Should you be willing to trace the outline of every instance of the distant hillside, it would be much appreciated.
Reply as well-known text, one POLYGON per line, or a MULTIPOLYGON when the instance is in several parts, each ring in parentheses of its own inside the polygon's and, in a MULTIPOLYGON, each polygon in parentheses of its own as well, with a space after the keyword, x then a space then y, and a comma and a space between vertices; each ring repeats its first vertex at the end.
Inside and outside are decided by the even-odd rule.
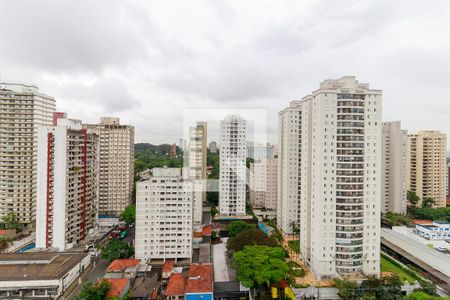
MULTIPOLYGON (((171 145, 167 144, 155 145, 147 143, 138 143, 136 144, 135 145, 135 151, 143 151, 148 150, 152 152, 165 155, 170 155, 171 145)), ((176 145, 177 151, 177 155, 182 153, 181 149, 177 146, 176 145)))

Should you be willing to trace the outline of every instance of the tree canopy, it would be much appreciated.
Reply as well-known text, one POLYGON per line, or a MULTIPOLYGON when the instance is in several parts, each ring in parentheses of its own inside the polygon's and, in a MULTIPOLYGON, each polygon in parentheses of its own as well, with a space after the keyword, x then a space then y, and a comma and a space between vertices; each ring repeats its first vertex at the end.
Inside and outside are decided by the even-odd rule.
POLYGON ((243 250, 245 246, 252 245, 264 245, 274 247, 278 245, 278 243, 276 239, 267 236, 264 232, 257 228, 253 228, 241 232, 237 235, 229 239, 227 243, 227 247, 228 255, 232 256, 236 252, 243 250))
POLYGON ((282 248, 257 245, 250 246, 246 246, 243 250, 234 253, 232 261, 234 267, 237 272, 237 279, 245 286, 250 288, 267 284, 276 283, 287 278, 290 271, 285 261, 285 252, 282 248))
POLYGON ((415 207, 416 207, 420 199, 414 191, 407 190, 407 200, 410 206, 415 207))
POLYGON ((105 246, 102 250, 101 253, 101 258, 104 259, 111 261, 121 258, 127 258, 133 255, 134 253, 134 248, 130 246, 125 242, 119 240, 113 239, 112 238, 105 246))
POLYGON ((257 228, 255 224, 248 223, 244 221, 232 221, 227 227, 227 228, 229 235, 230 238, 236 236, 240 233, 246 230, 257 228))
POLYGON ((446 221, 450 221, 450 207, 443 207, 441 208, 411 208, 407 211, 415 218, 422 219, 439 220, 446 221))
POLYGON ((79 294, 74 297, 75 300, 101 300, 106 299, 108 293, 111 288, 111 287, 110 283, 106 280, 100 280, 100 281, 95 284, 95 286, 92 282, 88 282, 83 285, 79 294))
POLYGON ((425 197, 422 202, 422 208, 432 208, 436 203, 436 202, 433 198, 429 197, 425 197))
POLYGON ((18 222, 17 217, 17 215, 11 210, 7 212, 7 214, 2 217, 2 221, 4 225, 5 229, 15 229, 18 231, 20 231, 22 229, 22 225, 18 222))
POLYGON ((136 208, 135 204, 129 204, 123 212, 121 216, 122 218, 128 225, 134 223, 136 218, 136 208))
POLYGON ((442 298, 444 297, 430 295, 422 291, 414 291, 414 292, 408 295, 403 298, 405 300, 444 300, 448 298, 442 298))

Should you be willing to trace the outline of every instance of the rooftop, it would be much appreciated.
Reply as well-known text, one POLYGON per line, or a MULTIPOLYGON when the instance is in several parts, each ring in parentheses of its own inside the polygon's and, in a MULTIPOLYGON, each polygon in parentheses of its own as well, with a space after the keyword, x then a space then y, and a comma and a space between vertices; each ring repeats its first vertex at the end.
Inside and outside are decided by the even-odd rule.
POLYGON ((120 297, 126 292, 125 289, 129 288, 130 279, 126 278, 107 278, 109 279, 105 279, 111 284, 111 288, 109 291, 107 296, 112 298, 113 297, 120 297))
POLYGON ((171 272, 173 270, 175 262, 172 260, 167 260, 166 262, 165 260, 162 270, 163 273, 171 272))
POLYGON ((186 279, 179 273, 175 273, 170 276, 170 277, 165 293, 166 296, 175 296, 184 295, 185 291, 186 283, 186 279))
POLYGON ((139 265, 140 264, 140 260, 138 259, 116 259, 109 265, 106 271, 109 272, 123 272, 126 268, 130 267, 134 267, 139 265))
POLYGON ((202 235, 205 236, 210 236, 212 232, 212 225, 206 225, 208 226, 204 226, 202 230, 202 235))
POLYGON ((186 284, 186 293, 198 293, 213 292, 213 275, 212 264, 192 264, 189 269, 188 274, 188 278, 186 284))
POLYGON ((19 253, 0 254, 0 281, 9 281, 50 280, 59 279, 66 274, 88 255, 87 253, 76 254, 70 253, 49 252, 19 253))

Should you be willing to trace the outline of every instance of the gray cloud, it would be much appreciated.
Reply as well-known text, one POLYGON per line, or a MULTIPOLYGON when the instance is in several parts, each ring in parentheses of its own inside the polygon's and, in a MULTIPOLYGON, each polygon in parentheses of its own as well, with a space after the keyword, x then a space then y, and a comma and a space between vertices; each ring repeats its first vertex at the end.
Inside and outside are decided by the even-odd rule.
POLYGON ((433 1, 432 5, 421 0, 410 0, 407 4, 386 0, 356 1, 351 0, 333 1, 216 1, 182 2, 177 1, 44 0, 40 1, 3 1, 0 23, 0 71, 3 79, 36 83, 46 93, 57 97, 58 109, 67 110, 71 116, 92 122, 104 115, 117 115, 125 122, 136 124, 137 141, 174 142, 182 135, 182 110, 191 107, 267 107, 270 139, 276 141, 277 112, 291 100, 300 98, 318 87, 320 80, 354 74, 358 79, 384 91, 383 115, 386 120, 401 120, 408 130, 433 129, 449 132, 448 120, 450 85, 450 2, 443 0, 433 1))

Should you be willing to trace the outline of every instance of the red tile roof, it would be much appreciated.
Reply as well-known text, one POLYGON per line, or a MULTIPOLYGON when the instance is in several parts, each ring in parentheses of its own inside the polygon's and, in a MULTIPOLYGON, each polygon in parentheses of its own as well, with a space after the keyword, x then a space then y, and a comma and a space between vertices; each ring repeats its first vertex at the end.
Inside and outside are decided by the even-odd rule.
POLYGON ((175 262, 172 260, 167 260, 166 262, 165 260, 162 270, 163 273, 171 272, 173 270, 175 262))
POLYGON ((125 289, 129 288, 129 279, 127 278, 107 278, 109 279, 105 279, 110 283, 111 287, 111 288, 106 296, 111 298, 115 297, 120 297, 125 293, 126 293, 125 289))
POLYGON ((212 225, 208 225, 204 227, 203 228, 202 232, 203 236, 211 236, 212 230, 212 225))
POLYGON ((177 296, 184 295, 185 292, 186 280, 180 273, 175 273, 170 276, 167 287, 165 293, 166 296, 177 296))
POLYGON ((414 219, 413 222, 415 224, 421 224, 423 225, 432 224, 432 220, 420 219, 414 219))
POLYGON ((140 264, 140 260, 138 259, 116 259, 109 265, 106 271, 109 272, 122 272, 128 267, 132 267, 136 266, 140 264))
POLYGON ((204 293, 213 291, 213 272, 211 264, 191 264, 188 273, 188 278, 186 284, 186 293, 204 293))

